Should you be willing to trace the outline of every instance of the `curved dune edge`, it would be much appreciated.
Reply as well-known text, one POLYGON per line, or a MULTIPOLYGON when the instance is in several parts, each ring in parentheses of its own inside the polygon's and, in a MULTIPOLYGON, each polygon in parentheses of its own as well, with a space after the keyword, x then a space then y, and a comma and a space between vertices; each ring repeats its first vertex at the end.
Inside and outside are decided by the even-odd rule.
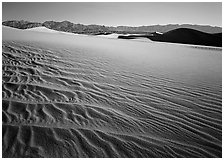
MULTIPOLYGON (((3 39, 2 54, 2 143, 2 151, 3 157, 118 157, 137 157, 141 158, 158 157, 222 157, 222 94, 219 81, 209 84, 210 80, 202 82, 198 86, 193 86, 175 79, 166 78, 136 71, 119 63, 117 59, 110 59, 106 56, 99 54, 100 50, 96 45, 90 52, 79 47, 71 48, 60 45, 53 47, 44 41, 43 43, 31 42, 17 40, 15 41, 3 39)), ((190 50, 200 54, 198 49, 188 48, 190 50)), ((122 44, 134 45, 134 42, 124 42, 122 44)), ((215 56, 219 56, 219 51, 214 51, 215 56)), ((137 47, 144 45, 137 43, 137 47)))
POLYGON ((49 29, 45 27, 34 27, 36 28, 31 28, 24 30, 27 31, 39 32, 50 33, 59 33, 59 31, 54 31, 56 30, 49 29))

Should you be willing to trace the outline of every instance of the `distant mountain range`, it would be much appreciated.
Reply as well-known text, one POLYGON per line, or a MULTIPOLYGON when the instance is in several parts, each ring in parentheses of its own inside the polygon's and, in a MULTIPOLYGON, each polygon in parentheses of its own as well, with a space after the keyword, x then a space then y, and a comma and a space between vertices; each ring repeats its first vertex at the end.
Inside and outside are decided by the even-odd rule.
POLYGON ((220 27, 216 27, 204 25, 198 25, 184 24, 178 25, 180 24, 169 24, 167 25, 158 25, 144 26, 134 27, 122 26, 114 27, 111 29, 118 31, 132 31, 139 32, 137 31, 148 32, 159 32, 164 33, 175 29, 182 28, 187 28, 196 30, 208 33, 218 33, 222 32, 222 28, 220 27))
POLYGON ((53 21, 46 21, 43 23, 25 21, 21 20, 22 21, 11 20, 13 21, 5 21, 1 24, 3 25, 21 29, 25 29, 37 27, 41 26, 45 26, 47 28, 59 31, 87 34, 97 34, 124 33, 142 33, 159 32, 164 33, 175 29, 182 28, 187 28, 197 30, 202 32, 211 33, 218 33, 222 32, 222 28, 220 27, 208 26, 202 25, 198 25, 184 24, 180 25, 176 24, 161 25, 141 26, 137 27, 123 26, 119 26, 115 27, 100 25, 91 25, 75 24, 68 21, 57 22, 53 21))

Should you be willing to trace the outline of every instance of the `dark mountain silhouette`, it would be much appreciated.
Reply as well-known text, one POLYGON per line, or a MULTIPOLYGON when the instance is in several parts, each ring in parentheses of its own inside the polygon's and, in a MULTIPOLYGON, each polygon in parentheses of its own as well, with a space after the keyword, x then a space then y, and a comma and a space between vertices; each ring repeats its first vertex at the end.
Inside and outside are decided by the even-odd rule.
POLYGON ((15 21, 6 21, 2 23, 3 25, 21 29, 34 28, 32 27, 44 26, 50 29, 52 29, 60 31, 76 33, 92 34, 119 33, 141 33, 156 32, 160 32, 164 33, 175 29, 182 28, 189 28, 208 33, 218 33, 222 32, 222 28, 220 27, 207 26, 199 25, 184 24, 180 25, 176 24, 161 25, 143 26, 136 27, 124 26, 112 27, 100 25, 91 25, 75 24, 68 21, 57 22, 53 21, 47 21, 43 23, 32 22, 24 21, 17 21, 13 20, 15 21))

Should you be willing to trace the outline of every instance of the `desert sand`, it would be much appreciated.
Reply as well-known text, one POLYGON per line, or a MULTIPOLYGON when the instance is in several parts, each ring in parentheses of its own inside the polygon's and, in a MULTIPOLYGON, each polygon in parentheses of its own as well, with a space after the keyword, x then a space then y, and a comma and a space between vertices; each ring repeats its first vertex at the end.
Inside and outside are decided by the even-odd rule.
POLYGON ((38 32, 51 33, 61 33, 55 30, 52 30, 45 27, 35 27, 33 28, 26 29, 23 31, 28 32, 26 31, 38 32))
POLYGON ((3 26, 2 59, 2 150, 3 157, 121 157, 142 157, 146 158, 153 157, 192 157, 222 157, 222 61, 221 48, 215 47, 203 47, 191 45, 178 45, 163 43, 148 43, 136 41, 89 36, 19 30, 3 26))

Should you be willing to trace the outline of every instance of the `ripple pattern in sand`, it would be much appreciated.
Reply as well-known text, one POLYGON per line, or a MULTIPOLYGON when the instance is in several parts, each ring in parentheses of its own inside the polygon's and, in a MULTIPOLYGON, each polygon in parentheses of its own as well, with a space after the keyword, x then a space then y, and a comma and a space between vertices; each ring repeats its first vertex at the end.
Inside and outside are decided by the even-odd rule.
POLYGON ((81 49, 73 50, 54 50, 43 46, 39 47, 33 44, 18 42, 3 42, 2 51, 2 126, 2 149, 3 157, 127 157, 222 157, 222 99, 220 86, 191 86, 182 82, 146 73, 145 74, 126 69, 122 70, 122 66, 112 63, 107 58, 91 56, 84 53, 81 49))

